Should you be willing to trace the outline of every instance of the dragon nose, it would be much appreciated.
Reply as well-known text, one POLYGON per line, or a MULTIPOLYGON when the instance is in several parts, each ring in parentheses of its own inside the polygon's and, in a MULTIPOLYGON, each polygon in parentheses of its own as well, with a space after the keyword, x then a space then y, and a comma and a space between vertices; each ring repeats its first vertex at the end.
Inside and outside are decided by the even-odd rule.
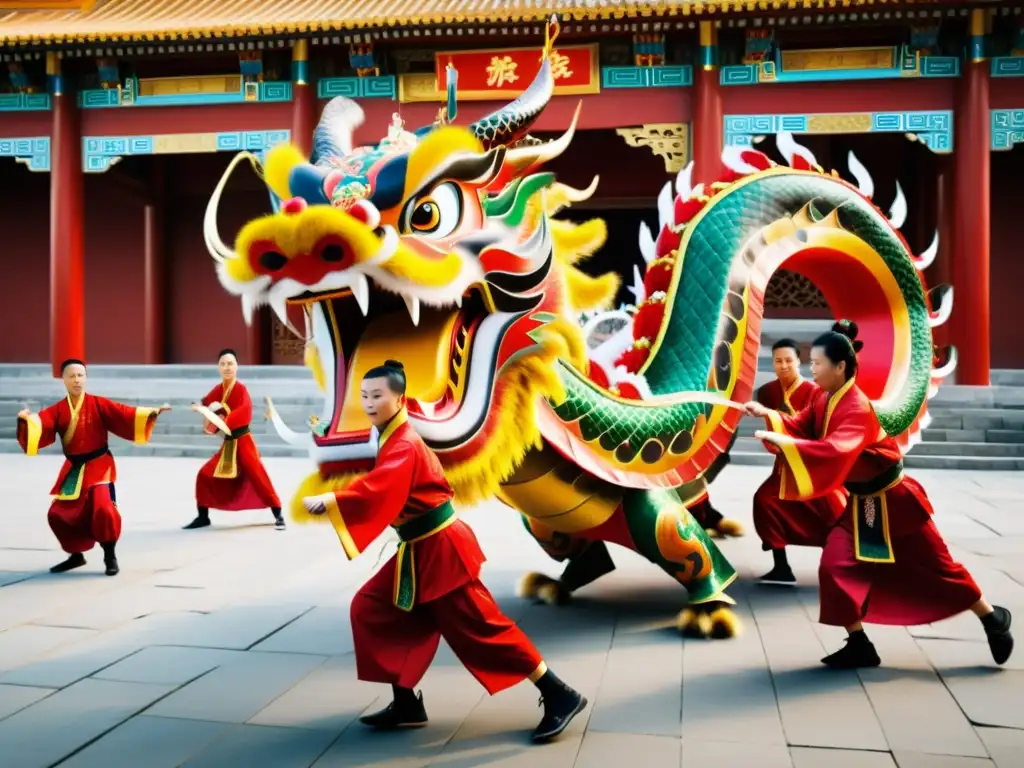
POLYGON ((281 212, 288 215, 294 215, 300 213, 306 209, 308 205, 304 198, 300 197, 295 197, 288 200, 281 205, 281 212))

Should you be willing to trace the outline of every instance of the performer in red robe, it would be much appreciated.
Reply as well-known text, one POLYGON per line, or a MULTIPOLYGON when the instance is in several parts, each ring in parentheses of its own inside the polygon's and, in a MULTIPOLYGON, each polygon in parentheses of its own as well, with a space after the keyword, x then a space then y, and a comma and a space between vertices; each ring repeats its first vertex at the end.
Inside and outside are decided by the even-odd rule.
MULTIPOLYGON (((776 459, 772 474, 756 491, 753 500, 753 517, 755 529, 762 541, 762 549, 773 553, 774 564, 771 570, 759 579, 764 584, 796 585, 796 578, 788 561, 786 545, 823 547, 829 530, 840 519, 845 503, 845 492, 841 488, 826 497, 805 502, 787 501, 780 498, 781 459, 776 459)), ((798 345, 794 340, 785 338, 772 345, 773 363, 776 379, 760 387, 756 394, 756 400, 767 408, 789 416, 794 416, 808 406, 818 391, 818 386, 800 376, 800 361, 798 345)))
POLYGON ((166 404, 158 408, 132 407, 86 393, 87 366, 80 360, 70 359, 62 363, 61 370, 68 397, 36 414, 24 409, 17 416, 17 440, 26 455, 33 456, 60 437, 65 460, 51 491, 53 498, 48 515, 49 526, 69 558, 49 569, 53 573, 61 573, 86 565, 84 554, 99 543, 104 553, 105 573, 109 576, 117 575, 119 568, 115 550, 121 532, 122 520, 116 505, 116 466, 108 445, 109 433, 141 445, 147 443, 160 413, 170 410, 166 404))
MULTIPOLYGON (((276 530, 284 530, 285 524, 281 511, 281 502, 263 465, 254 439, 250 431, 252 416, 252 401, 245 386, 237 380, 237 357, 232 349, 224 349, 219 353, 218 364, 221 380, 201 401, 201 405, 220 416, 230 432, 229 436, 208 420, 204 428, 207 433, 224 436, 223 444, 214 456, 200 469, 196 479, 197 517, 183 528, 189 530, 210 526, 209 508, 227 511, 234 511, 269 508, 274 516, 276 530)), ((198 412, 199 404, 193 404, 190 409, 198 412)))
POLYGON ((882 430, 867 397, 856 387, 856 324, 844 320, 814 342, 811 358, 815 381, 822 390, 810 405, 794 417, 771 411, 756 402, 747 404, 748 414, 765 417, 770 429, 756 434, 782 457, 780 495, 786 501, 822 498, 844 485, 849 495, 841 520, 828 534, 820 566, 820 622, 845 627, 849 634, 845 647, 821 660, 827 665, 840 668, 871 667, 881 663, 876 650, 864 632, 862 622, 896 625, 917 625, 935 622, 969 609, 980 617, 994 661, 1002 665, 1012 653, 1011 616, 1007 609, 987 603, 968 571, 952 558, 932 519, 933 509, 921 485, 904 475, 900 446, 882 430))
POLYGON ((451 503, 453 494, 438 460, 408 423, 405 405, 406 378, 401 364, 391 360, 367 373, 362 381, 362 406, 379 433, 378 452, 374 469, 342 490, 303 500, 311 514, 328 514, 350 559, 358 555, 390 525, 400 538, 399 550, 357 593, 350 608, 358 675, 361 680, 392 684, 394 701, 381 711, 361 718, 363 723, 382 730, 428 723, 422 695, 414 692, 435 654, 442 636, 467 669, 492 695, 529 678, 541 692, 545 713, 532 738, 541 742, 556 737, 586 705, 586 699, 555 676, 525 634, 499 608, 479 577, 484 556, 470 527, 457 518, 451 503))

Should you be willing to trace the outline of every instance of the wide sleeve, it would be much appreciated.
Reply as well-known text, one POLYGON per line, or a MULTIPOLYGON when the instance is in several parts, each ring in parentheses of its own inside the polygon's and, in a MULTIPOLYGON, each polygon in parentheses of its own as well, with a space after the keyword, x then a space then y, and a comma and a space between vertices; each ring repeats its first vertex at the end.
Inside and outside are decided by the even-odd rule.
POLYGON ((41 448, 45 448, 54 442, 57 434, 56 430, 59 404, 54 404, 37 413, 31 413, 24 417, 18 416, 16 434, 19 445, 27 456, 35 456, 41 448))
POLYGON ((785 434, 795 438, 813 439, 815 435, 813 426, 814 422, 814 405, 813 400, 793 416, 774 410, 770 411, 765 417, 770 430, 780 434, 785 434))
POLYGON ((201 404, 207 407, 211 406, 214 402, 218 402, 221 396, 222 386, 219 384, 214 386, 206 396, 201 400, 201 404))
POLYGON ((252 419, 252 402, 246 388, 240 383, 235 383, 224 409, 225 414, 224 419, 226 425, 233 431, 250 424, 252 419))
POLYGON ((337 532, 343 548, 349 559, 353 559, 398 518, 406 506, 410 495, 417 459, 415 449, 410 443, 403 441, 388 447, 384 455, 380 455, 374 468, 344 489, 323 495, 320 499, 324 502, 329 517, 337 532))
MULTIPOLYGON (((782 473, 779 498, 785 500, 805 500, 827 496, 841 488, 863 449, 872 442, 879 429, 870 408, 846 407, 843 413, 833 413, 834 428, 823 439, 811 439, 798 436, 795 432, 779 427, 784 425, 772 419, 768 420, 772 432, 780 436, 774 444, 783 460, 778 464, 782 473)), ((806 408, 800 415, 812 409, 806 408)))
POLYGON ((766 383, 757 389, 755 393, 755 401, 766 407, 774 409, 778 407, 777 398, 773 397, 772 388, 771 383, 766 383))
POLYGON ((115 402, 103 397, 96 397, 97 405, 104 424, 109 432, 123 439, 131 441, 139 445, 144 445, 149 441, 159 414, 159 409, 147 407, 134 407, 115 402))

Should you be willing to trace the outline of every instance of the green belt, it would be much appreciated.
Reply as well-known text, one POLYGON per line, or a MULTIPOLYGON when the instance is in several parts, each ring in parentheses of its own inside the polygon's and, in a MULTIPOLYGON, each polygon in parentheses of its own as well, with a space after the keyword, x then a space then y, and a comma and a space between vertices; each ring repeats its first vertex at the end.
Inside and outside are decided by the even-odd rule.
POLYGON ((846 490, 853 495, 864 496, 875 494, 881 491, 894 483, 904 471, 904 466, 902 460, 900 460, 886 471, 868 481, 859 483, 849 482, 845 483, 846 490))
POLYGON ((889 529, 887 509, 886 490, 899 481, 903 472, 903 462, 899 461, 883 473, 863 483, 846 483, 845 487, 850 492, 853 515, 855 557, 858 561, 873 563, 891 563, 895 561, 889 529))
POLYGON ((412 611, 416 601, 415 543, 437 533, 455 520, 455 510, 449 500, 441 505, 395 527, 400 540, 396 558, 394 590, 394 605, 405 611, 412 611))

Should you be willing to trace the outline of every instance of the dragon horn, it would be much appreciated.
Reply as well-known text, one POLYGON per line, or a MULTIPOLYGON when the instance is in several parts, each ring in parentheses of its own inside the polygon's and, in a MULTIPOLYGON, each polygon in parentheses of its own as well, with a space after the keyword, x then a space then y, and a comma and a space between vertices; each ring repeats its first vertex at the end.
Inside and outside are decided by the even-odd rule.
POLYGON ((545 31, 545 43, 542 58, 542 63, 537 75, 526 91, 505 107, 471 124, 469 128, 476 137, 482 141, 486 150, 501 145, 510 146, 523 137, 540 115, 551 99, 554 89, 554 82, 550 61, 554 43, 559 33, 557 17, 553 15, 547 25, 545 31))

